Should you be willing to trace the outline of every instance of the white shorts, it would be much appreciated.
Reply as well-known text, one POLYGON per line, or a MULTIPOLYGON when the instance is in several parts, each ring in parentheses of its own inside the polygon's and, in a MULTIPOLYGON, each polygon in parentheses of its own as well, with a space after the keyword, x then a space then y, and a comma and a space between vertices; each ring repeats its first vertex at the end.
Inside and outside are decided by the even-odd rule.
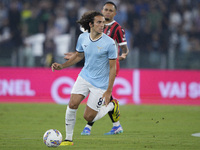
POLYGON ((94 86, 80 76, 79 75, 72 89, 71 94, 80 94, 85 96, 85 98, 89 95, 87 103, 87 107, 88 106, 92 109, 96 111, 99 111, 101 107, 104 103, 104 99, 102 99, 102 97, 104 93, 106 90, 101 89, 94 86))

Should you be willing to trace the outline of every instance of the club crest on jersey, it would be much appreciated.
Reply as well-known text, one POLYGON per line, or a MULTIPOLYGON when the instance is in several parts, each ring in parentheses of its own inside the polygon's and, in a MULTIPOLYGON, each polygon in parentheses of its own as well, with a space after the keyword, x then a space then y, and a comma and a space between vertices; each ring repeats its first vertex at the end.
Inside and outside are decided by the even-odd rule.
POLYGON ((110 34, 110 30, 108 30, 106 34, 109 35, 110 34))
POLYGON ((99 53, 103 47, 101 47, 97 46, 98 50, 99 53))

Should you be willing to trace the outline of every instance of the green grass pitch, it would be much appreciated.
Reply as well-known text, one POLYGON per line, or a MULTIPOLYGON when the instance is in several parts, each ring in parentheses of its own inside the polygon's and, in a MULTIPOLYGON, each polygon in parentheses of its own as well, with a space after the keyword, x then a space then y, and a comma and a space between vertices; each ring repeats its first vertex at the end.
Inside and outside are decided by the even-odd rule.
MULTIPOLYGON (((83 114, 85 106, 81 104, 77 112, 77 119, 74 132, 74 145, 66 147, 57 147, 57 149, 62 150, 72 149, 73 150, 124 150, 128 149, 133 150, 200 150, 200 137, 194 137, 190 134, 196 133, 200 133, 200 106, 167 106, 135 105, 128 105, 120 106, 121 114, 120 122, 124 129, 124 133, 117 135, 104 135, 104 133, 110 131, 112 124, 107 115, 103 118, 95 123, 90 136, 81 136, 80 134, 86 123, 86 122, 83 118, 83 114)), ((44 145, 42 138, 46 130, 53 128, 58 129, 62 134, 65 139, 65 113, 66 107, 65 105, 51 104, 12 104, 0 103, 0 150, 48 150, 50 149, 44 145)))

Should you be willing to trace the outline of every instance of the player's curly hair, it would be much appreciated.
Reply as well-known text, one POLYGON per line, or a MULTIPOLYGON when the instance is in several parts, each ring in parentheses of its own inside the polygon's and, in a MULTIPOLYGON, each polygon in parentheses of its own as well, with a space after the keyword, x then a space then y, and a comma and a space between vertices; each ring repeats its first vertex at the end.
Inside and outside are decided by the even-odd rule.
POLYGON ((89 23, 92 23, 93 25, 95 16, 103 16, 103 14, 99 12, 95 11, 90 11, 85 13, 84 13, 80 20, 77 21, 77 23, 78 23, 85 29, 83 30, 87 30, 90 34, 90 28, 89 23))

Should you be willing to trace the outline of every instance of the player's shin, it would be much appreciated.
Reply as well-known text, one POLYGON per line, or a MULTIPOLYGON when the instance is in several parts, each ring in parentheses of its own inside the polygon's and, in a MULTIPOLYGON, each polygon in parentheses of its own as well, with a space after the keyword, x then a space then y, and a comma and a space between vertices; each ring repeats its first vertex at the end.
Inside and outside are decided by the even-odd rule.
POLYGON ((69 107, 68 105, 66 112, 65 120, 66 122, 66 139, 64 140, 68 140, 72 141, 73 133, 74 128, 76 120, 76 113, 77 109, 73 109, 69 108, 69 107))

